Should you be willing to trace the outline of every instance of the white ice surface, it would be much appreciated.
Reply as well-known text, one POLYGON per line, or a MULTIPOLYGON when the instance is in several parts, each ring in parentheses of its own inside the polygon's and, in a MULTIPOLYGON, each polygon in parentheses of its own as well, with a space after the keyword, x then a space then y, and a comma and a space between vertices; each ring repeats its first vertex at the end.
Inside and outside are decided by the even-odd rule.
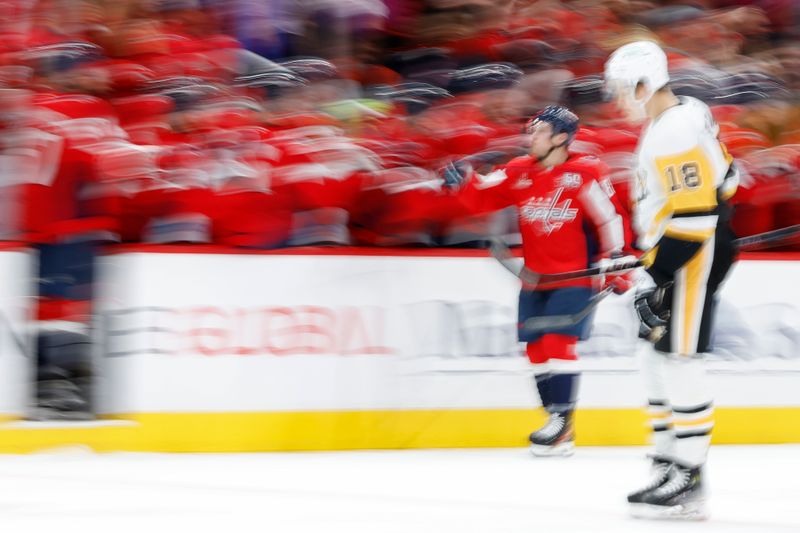
POLYGON ((337 452, 329 453, 219 454, 95 454, 77 449, 22 456, 0 455, 0 531, 12 533, 66 531, 168 533, 221 532, 407 533, 694 532, 800 532, 800 445, 782 446, 713 446, 708 467, 712 519, 697 523, 639 521, 628 517, 624 495, 646 480, 645 448, 579 448, 572 458, 532 458, 525 449, 337 452))

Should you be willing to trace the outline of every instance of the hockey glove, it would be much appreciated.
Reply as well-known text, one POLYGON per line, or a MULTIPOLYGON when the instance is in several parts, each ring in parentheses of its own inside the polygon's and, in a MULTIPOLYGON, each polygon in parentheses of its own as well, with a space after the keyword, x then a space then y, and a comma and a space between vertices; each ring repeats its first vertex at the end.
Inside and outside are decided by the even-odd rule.
MULTIPOLYGON (((632 288, 636 285, 636 272, 632 270, 626 272, 610 273, 603 275, 602 280, 602 288, 612 287, 614 294, 623 294, 632 288)), ((637 258, 631 255, 625 256, 618 254, 608 258, 601 259, 596 266, 609 268, 621 263, 624 264, 634 263, 637 258)))
POLYGON ((637 291, 634 301, 635 308, 640 321, 639 330, 639 337, 654 343, 661 339, 666 332, 669 318, 669 310, 664 308, 664 299, 665 289, 657 287, 649 287, 637 291))
POLYGON ((447 164, 442 171, 442 179, 443 177, 445 187, 449 189, 459 189, 473 171, 472 167, 470 163, 462 160, 463 161, 454 161, 447 164))

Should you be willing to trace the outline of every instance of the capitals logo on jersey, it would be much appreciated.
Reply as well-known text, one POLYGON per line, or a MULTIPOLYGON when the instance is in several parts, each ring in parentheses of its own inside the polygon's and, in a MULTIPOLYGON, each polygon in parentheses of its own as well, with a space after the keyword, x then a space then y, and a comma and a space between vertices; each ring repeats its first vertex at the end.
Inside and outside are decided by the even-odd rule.
POLYGON ((563 227, 564 223, 573 221, 577 218, 578 209, 570 207, 572 203, 572 199, 565 200, 559 204, 559 202, 564 190, 562 186, 553 191, 552 197, 548 198, 533 198, 523 206, 520 211, 520 215, 522 219, 536 226, 543 233, 549 234, 563 227))

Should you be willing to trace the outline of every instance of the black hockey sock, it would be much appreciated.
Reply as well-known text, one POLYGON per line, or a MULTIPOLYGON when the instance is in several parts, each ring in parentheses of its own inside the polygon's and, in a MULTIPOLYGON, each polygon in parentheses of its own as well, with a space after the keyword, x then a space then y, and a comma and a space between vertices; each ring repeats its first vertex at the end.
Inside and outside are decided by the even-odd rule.
POLYGON ((537 390, 540 398, 541 403, 545 410, 550 411, 549 406, 553 403, 550 390, 550 380, 553 375, 550 372, 534 375, 537 390))
POLYGON ((556 373, 551 375, 548 381, 548 393, 550 401, 548 411, 553 412, 565 412, 572 411, 575 407, 577 397, 579 374, 575 373, 556 373))

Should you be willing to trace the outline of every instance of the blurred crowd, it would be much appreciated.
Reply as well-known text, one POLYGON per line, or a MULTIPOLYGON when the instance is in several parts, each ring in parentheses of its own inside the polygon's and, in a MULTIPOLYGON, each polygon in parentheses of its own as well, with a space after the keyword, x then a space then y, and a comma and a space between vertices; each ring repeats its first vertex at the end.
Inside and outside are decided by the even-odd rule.
POLYGON ((629 156, 635 145, 635 129, 619 121, 604 99, 599 75, 609 51, 632 38, 652 37, 670 49, 675 92, 696 96, 711 104, 722 127, 722 138, 747 172, 737 224, 742 235, 799 222, 794 179, 800 159, 800 107, 796 106, 800 52, 794 48, 799 7, 790 0, 643 1, 623 0, 6 0, 0 3, 0 106, 4 238, 42 243, 73 241, 214 243, 259 248, 314 244, 435 246, 480 244, 488 234, 514 234, 513 218, 500 214, 476 220, 455 220, 441 192, 438 170, 449 160, 475 155, 484 165, 500 162, 526 151, 520 125, 535 111, 552 102, 572 106, 584 123, 574 150, 594 153, 607 160, 621 189, 627 187, 629 156), (441 203, 421 218, 417 206, 441 203))
POLYGON ((451 160, 467 158, 480 170, 526 152, 522 124, 547 104, 569 105, 583 123, 572 150, 599 155, 609 165, 615 189, 627 199, 637 127, 622 122, 603 95, 602 69, 609 52, 626 42, 644 38, 657 39, 669 53, 673 91, 707 101, 721 126, 721 138, 740 163, 744 183, 736 198, 735 229, 740 236, 800 223, 800 95, 799 2, 789 0, 0 0, 0 239, 26 242, 38 248, 41 260, 39 320, 81 321, 90 305, 92 272, 85 259, 109 243, 207 243, 261 249, 306 245, 418 246, 484 246, 491 235, 518 241, 514 214, 505 211, 478 217, 464 217, 443 190, 440 169, 451 160))

